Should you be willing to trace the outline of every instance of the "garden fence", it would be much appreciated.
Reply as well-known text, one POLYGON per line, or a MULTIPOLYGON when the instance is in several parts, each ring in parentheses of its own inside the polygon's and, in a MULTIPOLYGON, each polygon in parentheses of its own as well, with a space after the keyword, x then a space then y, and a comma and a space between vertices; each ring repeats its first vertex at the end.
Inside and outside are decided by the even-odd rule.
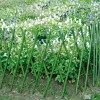
POLYGON ((69 34, 69 33, 63 33, 58 30, 57 33, 60 42, 59 47, 57 51, 52 50, 51 39, 51 32, 47 33, 47 36, 42 37, 42 38, 38 35, 40 31, 40 29, 32 29, 38 31, 35 35, 31 47, 30 46, 31 49, 28 48, 26 36, 26 30, 21 29, 21 35, 22 33, 21 41, 20 45, 16 55, 17 55, 16 60, 13 62, 13 53, 16 53, 13 49, 17 49, 18 42, 17 44, 16 41, 19 38, 16 38, 16 29, 12 29, 10 33, 8 33, 12 35, 9 37, 4 36, 6 32, 5 28, 4 30, 0 29, 0 55, 3 55, 1 56, 0 57, 0 88, 2 88, 5 83, 9 84, 10 89, 13 90, 20 74, 21 83, 17 84, 19 88, 19 90, 21 93, 26 86, 28 90, 30 90, 30 86, 32 86, 31 88, 33 93, 35 92, 37 87, 41 87, 39 83, 40 79, 42 79, 41 75, 42 76, 46 78, 47 82, 45 86, 44 93, 43 93, 45 97, 47 93, 50 88, 51 83, 54 76, 55 69, 60 66, 60 62, 66 62, 64 69, 62 68, 56 69, 59 74, 60 79, 64 81, 62 81, 63 86, 62 93, 62 97, 66 93, 67 85, 69 78, 69 74, 70 74, 72 69, 71 69, 75 55, 78 60, 77 64, 77 68, 74 70, 77 70, 76 75, 76 92, 78 92, 78 88, 81 87, 81 76, 85 80, 83 84, 85 89, 89 84, 88 80, 91 75, 93 86, 94 86, 97 80, 100 75, 100 23, 93 23, 91 24, 86 26, 84 30, 81 27, 76 29, 77 28, 72 27, 70 33, 69 37, 70 37, 70 34, 74 39, 73 41, 74 45, 72 51, 71 49, 71 45, 70 48, 71 52, 69 53, 68 51, 65 34, 69 34), (32 71, 32 75, 31 77, 35 80, 29 84, 28 85, 27 77, 29 73, 31 73, 32 71), (36 48, 40 48, 38 54, 35 52, 36 48), (54 60, 49 64, 47 64, 51 61, 51 57, 55 57, 53 58, 54 60), (62 70, 66 73, 64 78, 63 79, 63 74, 62 70), (44 49, 42 49, 38 46, 40 46, 43 45, 44 49), (62 56, 60 55, 63 55, 68 58, 61 58, 62 56), (81 41, 78 40, 79 36, 81 39, 81 41), (24 52, 27 57, 24 57, 24 52), (49 53, 51 56, 48 56, 48 51, 49 53), (90 36, 87 38, 87 36, 88 35, 90 36), (23 61, 20 59, 24 59, 23 61), (38 61, 36 64, 36 60, 38 61), (10 74, 10 78, 8 77, 10 74), (88 39, 88 42, 87 44, 87 40, 88 39), (13 63, 11 63, 12 60, 13 63), (10 68, 11 70, 8 69, 10 68))

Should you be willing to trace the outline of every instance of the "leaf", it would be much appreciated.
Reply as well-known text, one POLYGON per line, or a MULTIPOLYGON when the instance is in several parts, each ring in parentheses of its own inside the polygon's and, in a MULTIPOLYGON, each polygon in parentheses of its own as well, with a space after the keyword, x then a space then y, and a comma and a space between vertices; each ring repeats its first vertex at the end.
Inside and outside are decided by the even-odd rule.
POLYGON ((83 0, 84 2, 91 3, 91 0, 83 0))
POLYGON ((61 82, 62 81, 60 75, 57 75, 56 79, 54 80, 61 82))
POLYGON ((72 83, 75 83, 75 79, 72 79, 72 83))

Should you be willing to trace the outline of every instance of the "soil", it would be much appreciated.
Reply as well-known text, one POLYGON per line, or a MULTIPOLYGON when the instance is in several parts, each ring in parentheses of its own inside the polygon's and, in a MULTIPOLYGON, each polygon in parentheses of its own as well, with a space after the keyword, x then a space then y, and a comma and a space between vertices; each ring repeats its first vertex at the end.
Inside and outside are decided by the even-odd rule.
MULTIPOLYGON (((61 95, 62 94, 63 84, 57 82, 53 79, 51 83, 50 87, 45 98, 43 97, 43 93, 47 84, 48 80, 45 78, 40 79, 38 83, 39 83, 36 87, 35 93, 33 94, 32 92, 34 84, 35 78, 31 75, 33 74, 28 74, 28 76, 26 80, 27 80, 27 84, 24 84, 24 87, 22 93, 19 92, 20 89, 22 84, 22 78, 23 80, 22 76, 18 78, 16 78, 14 84, 12 92, 10 89, 12 81, 12 75, 8 73, 7 75, 6 73, 6 79, 3 83, 2 89, 0 89, 0 100, 87 100, 85 99, 91 100, 88 98, 91 98, 93 94, 97 93, 100 94, 100 87, 98 86, 94 86, 93 88, 92 83, 88 85, 90 86, 85 90, 81 89, 78 90, 78 94, 75 93, 75 89, 76 83, 72 83, 74 84, 68 82, 67 87, 68 90, 67 95, 66 93, 63 99, 61 95)), ((83 84, 82 80, 81 79, 82 88, 83 86, 82 82, 83 84)))

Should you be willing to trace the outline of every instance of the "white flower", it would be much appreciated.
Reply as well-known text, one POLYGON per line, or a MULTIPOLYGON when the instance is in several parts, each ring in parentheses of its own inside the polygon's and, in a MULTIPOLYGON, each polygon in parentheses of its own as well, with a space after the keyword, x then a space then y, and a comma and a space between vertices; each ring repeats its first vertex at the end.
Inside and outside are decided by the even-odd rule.
POLYGON ((71 39, 67 37, 67 34, 65 37, 65 40, 69 42, 70 40, 71 39))
POLYGON ((56 34, 56 32, 53 33, 56 34))
POLYGON ((36 44, 35 46, 36 50, 38 47, 36 44))
POLYGON ((1 23, 2 22, 5 20, 1 19, 1 23))
POLYGON ((70 51, 71 54, 74 52, 70 51))
POLYGON ((77 41, 80 42, 80 38, 78 37, 77 41))
POLYGON ((58 24, 59 28, 61 28, 62 27, 62 23, 60 21, 58 24))
POLYGON ((79 25, 82 25, 81 20, 80 18, 79 21, 79 25))
POLYGON ((78 40, 77 43, 79 47, 81 44, 78 40))
POLYGON ((12 25, 11 23, 9 27, 13 29, 15 25, 14 22, 12 25))
POLYGON ((9 31, 9 27, 7 27, 7 31, 9 31))
POLYGON ((61 26, 58 27, 61 28, 61 26))
POLYGON ((69 46, 74 46, 74 43, 73 43, 69 46))
POLYGON ((86 45, 89 49, 90 45, 89 42, 86 42, 86 45))
POLYGON ((27 26, 27 22, 25 20, 24 25, 27 26))
POLYGON ((89 36, 89 32, 87 32, 86 35, 87 38, 89 36))
POLYGON ((6 57, 7 55, 5 52, 3 56, 6 57))
POLYGON ((77 43, 79 47, 81 44, 80 38, 78 36, 77 43))
POLYGON ((69 24, 70 21, 69 17, 67 17, 67 21, 69 24))
POLYGON ((79 36, 80 35, 83 33, 79 32, 79 36))
POLYGON ((66 48, 69 49, 69 46, 67 44, 66 48))
POLYGON ((70 37, 73 39, 73 36, 70 37))
POLYGON ((5 23, 4 21, 2 25, 2 31, 5 27, 6 29, 7 27, 5 23))
POLYGON ((62 44, 62 40, 60 40, 60 44, 62 44))
POLYGON ((31 27, 33 26, 32 23, 29 23, 28 26, 31 27))
POLYGON ((58 38, 56 38, 52 41, 55 46, 58 42, 59 44, 58 38))
POLYGON ((15 27, 18 28, 18 25, 16 23, 15 27))
POLYGON ((72 25, 72 19, 71 17, 70 22, 72 25))

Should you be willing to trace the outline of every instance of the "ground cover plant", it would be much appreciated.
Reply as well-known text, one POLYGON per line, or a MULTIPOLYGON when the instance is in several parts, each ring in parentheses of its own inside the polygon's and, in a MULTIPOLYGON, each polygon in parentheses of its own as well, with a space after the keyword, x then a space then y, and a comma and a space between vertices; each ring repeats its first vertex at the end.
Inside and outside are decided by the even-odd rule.
POLYGON ((58 82, 63 83, 62 97, 66 92, 67 81, 70 81, 72 83, 76 82, 76 93, 79 87, 81 87, 80 82, 80 78, 83 77, 84 81, 84 87, 86 88, 88 84, 88 78, 92 76, 92 84, 94 85, 100 77, 100 21, 100 2, 94 2, 91 0, 35 0, 16 0, 15 4, 13 0, 9 0, 7 1, 5 0, 0 2, 0 13, 2 13, 0 16, 0 70, 1 74, 0 85, 1 88, 6 76, 6 70, 12 75, 12 81, 10 85, 12 91, 14 84, 14 82, 17 76, 23 76, 22 83, 20 88, 20 92, 22 92, 28 73, 32 73, 35 80, 33 90, 32 92, 34 92, 39 79, 46 77, 48 82, 47 83, 46 88, 44 92, 44 96, 45 96, 53 78, 58 82))

